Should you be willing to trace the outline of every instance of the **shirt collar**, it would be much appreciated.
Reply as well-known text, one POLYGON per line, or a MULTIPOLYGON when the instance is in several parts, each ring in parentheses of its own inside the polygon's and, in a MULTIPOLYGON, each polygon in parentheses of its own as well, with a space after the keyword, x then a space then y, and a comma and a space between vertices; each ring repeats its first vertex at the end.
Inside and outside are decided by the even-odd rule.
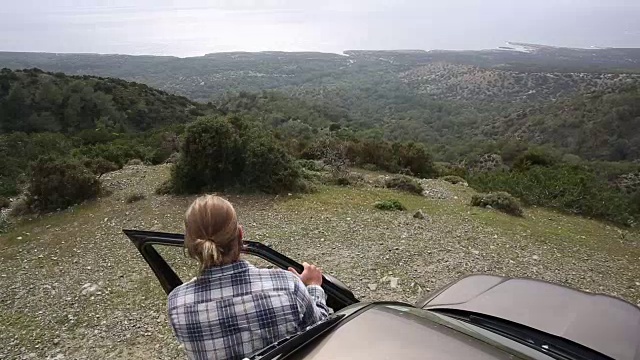
POLYGON ((225 275, 229 275, 235 273, 248 270, 248 269, 253 266, 244 260, 240 260, 238 261, 227 265, 219 266, 213 266, 206 269, 202 272, 202 277, 216 277, 225 275))

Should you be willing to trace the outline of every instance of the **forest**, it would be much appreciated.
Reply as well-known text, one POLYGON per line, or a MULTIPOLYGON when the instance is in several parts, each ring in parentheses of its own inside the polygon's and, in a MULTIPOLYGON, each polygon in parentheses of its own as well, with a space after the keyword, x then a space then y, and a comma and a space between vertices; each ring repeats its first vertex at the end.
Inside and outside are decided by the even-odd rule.
MULTIPOLYGON (((369 59, 373 54, 357 54, 360 58, 346 67, 341 56, 301 53, 294 56, 282 53, 224 55, 256 65, 254 72, 270 69, 278 73, 267 76, 253 76, 229 63, 212 62, 225 70, 216 83, 222 89, 210 92, 209 102, 198 101, 199 95, 186 91, 194 100, 180 95, 169 81, 162 91, 141 83, 90 75, 69 75, 37 69, 19 70, 2 69, 0 73, 0 155, 4 160, 0 170, 0 196, 15 196, 24 190, 32 167, 42 155, 74 159, 98 176, 135 159, 152 165, 176 160, 185 147, 185 129, 200 118, 223 118, 259 133, 269 132, 271 136, 254 138, 268 148, 276 146, 287 153, 273 163, 297 159, 323 160, 319 153, 340 154, 352 165, 429 177, 454 175, 465 177, 482 190, 508 190, 529 204, 550 206, 582 215, 598 217, 622 224, 634 224, 640 210, 637 203, 640 136, 636 130, 640 125, 640 77, 632 72, 539 73, 452 63, 410 63, 401 56, 389 63, 369 59), (557 177, 583 180, 567 183, 554 195, 532 192, 557 177), (602 203, 611 205, 601 211, 602 203)), ((147 57, 135 60, 156 63, 170 59, 147 57)), ((190 83, 186 77, 176 85, 190 83)))

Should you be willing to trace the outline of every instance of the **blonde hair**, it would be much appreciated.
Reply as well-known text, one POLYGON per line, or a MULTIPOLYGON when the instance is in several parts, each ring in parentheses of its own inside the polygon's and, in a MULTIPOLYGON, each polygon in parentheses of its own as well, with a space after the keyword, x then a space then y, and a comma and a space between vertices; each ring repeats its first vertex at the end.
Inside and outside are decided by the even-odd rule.
POLYGON ((206 195, 198 198, 191 204, 185 214, 185 246, 189 256, 199 261, 201 271, 212 266, 221 266, 237 261, 240 255, 241 240, 236 212, 230 202, 220 197, 211 195, 206 195))

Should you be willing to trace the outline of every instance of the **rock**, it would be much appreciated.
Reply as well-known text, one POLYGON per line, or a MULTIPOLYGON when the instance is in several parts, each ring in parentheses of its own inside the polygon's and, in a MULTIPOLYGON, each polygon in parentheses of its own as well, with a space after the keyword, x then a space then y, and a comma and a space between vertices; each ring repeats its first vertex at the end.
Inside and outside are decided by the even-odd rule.
POLYGON ((493 209, 491 205, 486 205, 486 207, 484 208, 489 209, 493 209))
POLYGON ((425 216, 423 212, 421 211, 423 210, 419 210, 414 213, 413 218, 420 219, 425 219, 425 216))
POLYGON ((399 279, 395 277, 389 277, 390 286, 391 288, 395 288, 399 285, 398 284, 399 279))
POLYGON ((22 237, 20 236, 16 238, 18 239, 16 240, 22 240, 22 237))
POLYGON ((635 282, 636 287, 637 286, 640 286, 640 282, 635 282))
POLYGON ((475 255, 479 255, 480 252, 477 250, 471 250, 471 252, 475 255))
POLYGON ((537 255, 533 255, 532 258, 534 260, 539 260, 539 257, 537 255))
POLYGON ((378 285, 374 283, 369 284, 368 286, 371 291, 375 291, 376 290, 378 285))
POLYGON ((100 287, 96 284, 86 283, 81 289, 81 294, 84 295, 93 295, 97 293, 100 289, 100 287))

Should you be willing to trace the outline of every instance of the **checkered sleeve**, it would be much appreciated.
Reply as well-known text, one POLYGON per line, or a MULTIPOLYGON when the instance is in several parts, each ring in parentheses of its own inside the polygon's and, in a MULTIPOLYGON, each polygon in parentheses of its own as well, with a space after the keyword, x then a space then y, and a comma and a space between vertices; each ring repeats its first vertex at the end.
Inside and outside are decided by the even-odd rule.
POLYGON ((326 297, 323 289, 319 286, 313 285, 305 287, 301 280, 298 278, 295 283, 295 290, 294 290, 301 315, 301 320, 300 329, 303 329, 316 323, 328 317, 332 311, 326 304, 326 297))

